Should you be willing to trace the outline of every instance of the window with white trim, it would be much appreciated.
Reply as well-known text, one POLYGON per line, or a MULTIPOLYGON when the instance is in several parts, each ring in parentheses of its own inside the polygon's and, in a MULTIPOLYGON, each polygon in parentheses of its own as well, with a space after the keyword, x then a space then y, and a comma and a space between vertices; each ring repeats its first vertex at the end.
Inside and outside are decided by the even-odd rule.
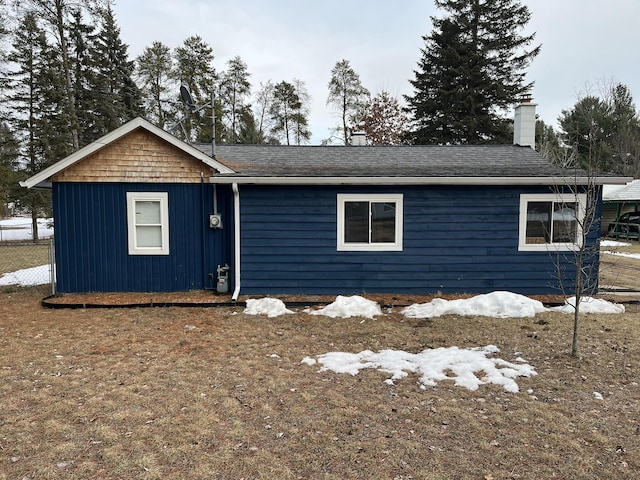
POLYGON ((400 251, 404 248, 402 244, 403 222, 403 194, 337 194, 337 250, 342 251, 400 251))
POLYGON ((169 255, 169 250, 168 196, 168 192, 127 192, 128 249, 129 255, 169 255))
POLYGON ((519 250, 521 251, 574 250, 579 247, 582 241, 581 225, 584 218, 584 207, 586 200, 586 195, 582 194, 577 195, 571 194, 521 194, 520 199, 519 244, 519 250))

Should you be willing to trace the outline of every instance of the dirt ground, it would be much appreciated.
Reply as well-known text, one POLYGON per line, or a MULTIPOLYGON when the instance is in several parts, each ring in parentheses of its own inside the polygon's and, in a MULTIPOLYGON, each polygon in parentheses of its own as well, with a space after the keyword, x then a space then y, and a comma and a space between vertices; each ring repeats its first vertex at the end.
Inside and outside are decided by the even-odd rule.
POLYGON ((45 289, 20 289, 0 293, 0 479, 125 479, 444 479, 455 478, 486 479, 640 479, 640 385, 640 332, 637 306, 631 305, 623 315, 585 315, 580 322, 580 357, 570 357, 571 316, 551 312, 520 320, 449 316, 432 319, 408 319, 396 308, 386 308, 383 317, 339 319, 308 315, 296 306, 294 314, 273 318, 243 314, 242 306, 204 307, 51 309, 40 306, 45 289), (388 386, 385 372, 365 371, 355 376, 325 372, 301 363, 302 358, 332 351, 353 352, 395 349, 416 353, 428 348, 485 346, 496 345, 505 361, 521 356, 536 369, 537 376, 517 379, 521 392, 509 394, 496 385, 482 385, 474 392, 447 381, 421 390, 413 374, 388 386))

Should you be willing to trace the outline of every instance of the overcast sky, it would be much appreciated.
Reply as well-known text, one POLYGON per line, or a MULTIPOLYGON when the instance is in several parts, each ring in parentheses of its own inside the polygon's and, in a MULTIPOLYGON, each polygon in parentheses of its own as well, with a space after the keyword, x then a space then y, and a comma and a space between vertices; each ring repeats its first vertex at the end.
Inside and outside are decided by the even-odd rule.
MULTIPOLYGON (((129 55, 133 59, 154 41, 161 41, 172 49, 181 45, 188 36, 199 35, 214 49, 216 71, 225 70, 228 59, 239 56, 247 63, 254 89, 267 80, 276 82, 297 78, 304 81, 311 96, 310 126, 313 133, 311 143, 318 144, 330 135, 330 128, 338 123, 338 119, 326 103, 331 69, 338 60, 347 59, 373 95, 385 89, 398 97, 412 92, 410 83, 424 42, 421 37, 431 32, 430 16, 442 17, 443 12, 435 8, 431 0, 321 0, 117 0, 114 9, 123 42, 129 45, 129 55)), ((629 86, 637 106, 640 99, 640 27, 640 0, 523 0, 533 14, 525 34, 536 32, 536 44, 542 43, 542 51, 527 70, 528 80, 536 82, 532 91, 540 119, 555 126, 562 109, 571 108, 588 89, 596 94, 602 85, 617 81, 629 86)))

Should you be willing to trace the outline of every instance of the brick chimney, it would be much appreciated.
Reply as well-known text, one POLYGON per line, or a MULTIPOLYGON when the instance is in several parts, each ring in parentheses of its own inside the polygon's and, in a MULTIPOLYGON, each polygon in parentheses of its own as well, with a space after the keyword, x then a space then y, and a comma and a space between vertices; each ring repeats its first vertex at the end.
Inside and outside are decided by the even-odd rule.
POLYGON ((520 104, 515 107, 514 118, 514 134, 513 141, 514 145, 527 146, 535 149, 535 134, 536 114, 535 112, 537 104, 532 103, 532 97, 524 97, 520 99, 520 104))

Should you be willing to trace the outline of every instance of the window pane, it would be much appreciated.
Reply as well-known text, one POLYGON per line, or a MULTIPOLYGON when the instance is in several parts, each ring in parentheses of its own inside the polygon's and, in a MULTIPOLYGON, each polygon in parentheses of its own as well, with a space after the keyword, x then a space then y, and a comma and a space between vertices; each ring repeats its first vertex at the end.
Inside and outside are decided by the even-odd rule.
POLYGON ((160 201, 136 201, 135 203, 136 225, 157 225, 161 223, 160 214, 160 201))
POLYGON ((344 239, 345 243, 369 243, 369 202, 345 202, 344 208, 345 212, 345 226, 344 239))
POLYGON ((555 243, 575 243, 577 239, 576 203, 564 203, 554 202, 553 223, 553 237, 552 241, 555 243))
POLYGON ((387 202, 383 203, 371 203, 371 243, 391 243, 395 242, 395 218, 396 206, 394 202, 387 202))
POLYGON ((526 244, 532 244, 549 243, 551 228, 551 214, 552 202, 527 202, 526 244))
POLYGON ((136 226, 136 233, 137 247, 149 247, 162 248, 162 226, 136 226))

